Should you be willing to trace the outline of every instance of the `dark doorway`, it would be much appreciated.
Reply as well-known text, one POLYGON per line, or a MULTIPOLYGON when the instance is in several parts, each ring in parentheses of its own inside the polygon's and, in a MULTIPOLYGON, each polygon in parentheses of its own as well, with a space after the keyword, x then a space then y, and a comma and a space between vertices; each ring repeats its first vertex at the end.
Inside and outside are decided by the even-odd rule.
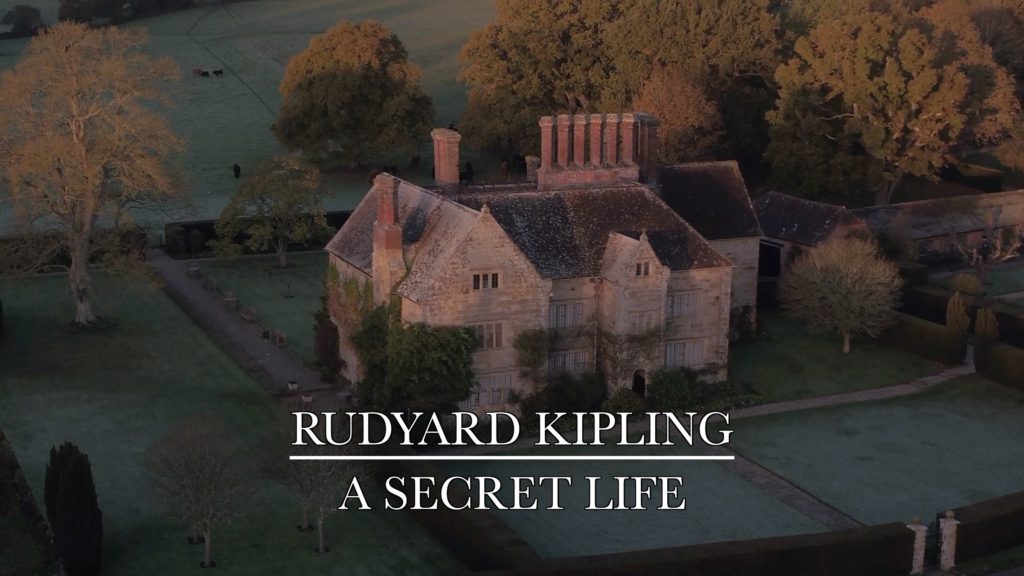
POLYGON ((632 389, 639 397, 644 398, 646 397, 646 378, 644 370, 638 370, 634 372, 632 389))
POLYGON ((782 247, 777 244, 762 241, 760 244, 759 257, 759 266, 758 277, 779 277, 782 266, 782 247))

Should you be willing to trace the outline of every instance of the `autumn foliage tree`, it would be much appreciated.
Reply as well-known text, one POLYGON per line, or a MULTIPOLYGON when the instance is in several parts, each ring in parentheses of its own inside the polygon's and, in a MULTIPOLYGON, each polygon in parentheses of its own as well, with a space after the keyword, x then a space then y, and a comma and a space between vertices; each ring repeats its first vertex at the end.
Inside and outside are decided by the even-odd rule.
POLYGON ((233 241, 240 233, 244 238, 245 245, 256 252, 272 247, 278 259, 278 265, 283 268, 287 265, 287 248, 290 243, 304 243, 315 239, 328 229, 320 189, 319 171, 307 162, 293 156, 279 156, 265 162, 243 182, 236 194, 222 212, 216 225, 221 247, 234 246, 233 241))
POLYGON ((856 238, 833 238, 811 249, 795 260, 780 278, 778 292, 781 303, 788 313, 807 324, 810 329, 817 332, 838 334, 843 340, 842 349, 844 353, 849 353, 851 337, 857 334, 876 336, 892 323, 892 312, 898 303, 901 280, 895 265, 880 256, 874 242, 856 238))
POLYGON ((932 178, 960 152, 982 146, 994 146, 1012 138, 1020 117, 1020 104, 1013 96, 1012 78, 992 58, 969 18, 953 8, 958 0, 948 0, 909 14, 897 9, 874 9, 869 5, 834 18, 821 18, 820 22, 795 44, 793 57, 774 74, 780 93, 776 108, 769 113, 772 141, 767 151, 777 183, 804 195, 868 194, 883 204, 889 201, 896 186, 905 175, 932 178))
POLYGON ((145 36, 141 29, 91 28, 80 24, 62 23, 46 29, 29 43, 21 60, 0 78, 0 168, 12 198, 20 234, 36 239, 29 250, 0 258, 6 266, 29 271, 51 263, 60 255, 66 255, 69 287, 75 303, 75 323, 85 325, 95 321, 89 265, 96 248, 98 223, 105 219, 120 229, 129 226, 128 209, 136 205, 179 198, 182 193, 173 180, 168 161, 183 147, 158 108, 169 103, 167 83, 177 77, 177 67, 168 59, 154 59, 142 53, 145 36))
POLYGON ((657 69, 643 85, 633 105, 634 109, 654 114, 661 122, 658 133, 659 139, 659 155, 662 162, 669 163, 713 159, 720 151, 724 135, 721 118, 715 103, 706 97, 700 83, 689 79, 679 69, 657 69))
POLYGON ((429 132, 433 118, 433 103, 420 86, 421 70, 408 60, 408 53, 398 37, 377 21, 366 21, 358 24, 342 21, 322 35, 314 37, 307 48, 289 61, 279 89, 284 100, 273 129, 280 142, 289 148, 302 150, 312 156, 323 157, 329 155, 354 164, 364 162, 394 148, 413 147, 429 132))

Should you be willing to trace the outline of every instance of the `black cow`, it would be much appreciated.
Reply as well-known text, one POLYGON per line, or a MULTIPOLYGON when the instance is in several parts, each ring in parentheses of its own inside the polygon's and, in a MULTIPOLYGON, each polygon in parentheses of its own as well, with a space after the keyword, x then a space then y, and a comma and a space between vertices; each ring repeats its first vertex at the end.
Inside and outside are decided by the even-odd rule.
POLYGON ((204 78, 208 78, 211 76, 209 71, 202 71, 201 73, 201 77, 204 78))
POLYGON ((240 165, 236 164, 235 163, 232 167, 234 176, 236 179, 240 179, 241 169, 240 165))
POLYGON ((222 77, 224 72, 223 69, 212 70, 213 75, 217 77, 222 77))

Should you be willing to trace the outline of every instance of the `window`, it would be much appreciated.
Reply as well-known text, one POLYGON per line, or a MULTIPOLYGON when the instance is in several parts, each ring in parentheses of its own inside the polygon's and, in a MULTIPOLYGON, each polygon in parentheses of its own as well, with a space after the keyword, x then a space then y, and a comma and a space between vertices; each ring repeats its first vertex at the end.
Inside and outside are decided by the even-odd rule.
POLYGON ((650 275, 650 262, 643 262, 641 263, 637 263, 635 269, 635 274, 637 277, 650 275))
POLYGON ((667 342, 665 346, 665 365, 670 368, 689 367, 697 367, 703 364, 704 360, 704 339, 695 339, 691 340, 667 342))
POLYGON ((656 314, 653 312, 647 311, 649 312, 635 312, 629 314, 630 332, 632 334, 638 334, 652 330, 655 326, 655 320, 656 314))
POLYGON ((582 303, 577 302, 575 303, 552 303, 549 308, 549 327, 555 329, 564 328, 577 327, 582 325, 582 303))
POLYGON ((488 273, 479 273, 473 274, 472 279, 473 291, 482 290, 495 289, 499 287, 499 273, 495 272, 488 273))
POLYGON ((666 315, 669 318, 692 318, 696 315, 699 296, 699 293, 695 291, 687 291, 685 292, 673 292, 668 294, 667 302, 666 315))
POLYGON ((560 351, 549 354, 549 374, 554 375, 565 373, 576 375, 581 374, 588 371, 590 365, 589 360, 589 354, 587 350, 574 350, 570 351, 560 351))
POLYGON ((473 326, 479 348, 484 349, 493 349, 502 347, 502 331, 500 323, 490 323, 488 324, 481 324, 473 326))
POLYGON ((495 406, 507 404, 512 387, 512 374, 506 373, 504 374, 491 374, 479 376, 478 381, 471 391, 470 396, 464 401, 459 403, 459 407, 464 410, 484 406, 495 406))

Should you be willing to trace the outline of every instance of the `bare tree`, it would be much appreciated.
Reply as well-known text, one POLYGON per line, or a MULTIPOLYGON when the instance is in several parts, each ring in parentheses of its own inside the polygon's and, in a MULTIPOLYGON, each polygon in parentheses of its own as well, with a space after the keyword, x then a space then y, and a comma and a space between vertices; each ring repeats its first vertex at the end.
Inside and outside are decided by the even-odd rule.
POLYGON ((203 567, 215 567, 212 557, 212 539, 214 527, 218 522, 234 515, 251 490, 251 471, 242 462, 227 430, 216 420, 207 416, 200 416, 184 422, 174 428, 152 446, 147 455, 147 467, 155 489, 175 516, 189 523, 202 534, 204 546, 203 567))
POLYGON ((1008 226, 996 231, 990 224, 985 230, 982 240, 974 245, 968 243, 953 232, 952 236, 953 244, 958 253, 965 262, 975 270, 983 286, 986 281, 988 272, 991 266, 1005 262, 1014 258, 1018 255, 1022 245, 1022 235, 1020 229, 1016 226, 1008 226))
POLYGON ((780 279, 778 290, 782 305, 793 316, 805 322, 813 331, 837 333, 843 337, 843 353, 849 353, 851 335, 861 333, 874 336, 892 323, 892 311, 897 304, 902 281, 894 264, 880 256, 874 242, 856 238, 834 238, 808 251, 793 262, 780 279))
MULTIPOLYGON (((349 485, 353 477, 365 468, 348 461, 330 459, 290 460, 290 455, 319 457, 350 454, 355 452, 350 446, 318 446, 310 443, 305 446, 292 446, 295 437, 293 416, 290 410, 285 410, 282 415, 280 428, 281 436, 272 466, 278 476, 299 498, 301 506, 301 524, 297 527, 302 531, 315 529, 310 522, 310 513, 314 513, 317 535, 317 553, 329 552, 325 542, 325 521, 327 513, 336 509, 342 499, 345 487, 349 485)), ((331 431, 335 438, 348 438, 349 431, 339 429, 331 431)), ((317 437, 323 437, 325 431, 319 431, 317 437)))
POLYGON ((88 325, 97 319, 92 307, 92 283, 88 267, 94 256, 98 224, 107 219, 114 226, 126 225, 125 209, 137 203, 161 202, 181 196, 167 161, 183 147, 155 106, 169 104, 168 81, 177 77, 177 67, 168 59, 156 60, 140 52, 146 37, 142 29, 90 28, 82 24, 60 23, 43 31, 30 42, 21 60, 0 78, 0 166, 13 199, 21 237, 27 239, 15 257, 5 257, 6 263, 27 270, 56 265, 68 271, 69 286, 75 303, 75 323, 88 325))

